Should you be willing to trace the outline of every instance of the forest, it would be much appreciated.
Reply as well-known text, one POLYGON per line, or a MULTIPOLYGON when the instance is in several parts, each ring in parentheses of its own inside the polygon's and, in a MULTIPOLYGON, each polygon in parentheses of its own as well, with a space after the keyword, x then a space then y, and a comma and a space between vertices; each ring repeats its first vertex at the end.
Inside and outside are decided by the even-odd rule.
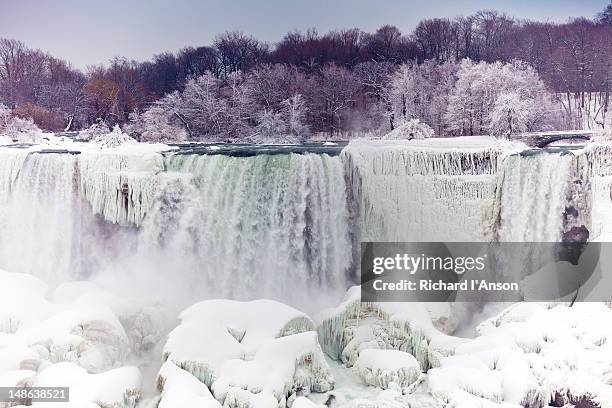
POLYGON ((609 96, 612 85, 612 3, 596 16, 559 23, 520 20, 490 9, 465 17, 424 19, 408 34, 389 24, 370 33, 354 28, 319 34, 316 29, 289 32, 275 44, 268 44, 237 30, 221 33, 211 45, 186 47, 176 53, 164 52, 143 63, 122 57, 79 71, 63 60, 14 39, 0 39, 0 132, 11 133, 9 128, 38 127, 51 132, 120 126, 125 131, 141 141, 217 140, 261 142, 280 135, 287 140, 302 140, 312 137, 344 138, 364 134, 384 134, 407 122, 425 127, 435 136, 519 133, 533 131, 610 127, 609 96))

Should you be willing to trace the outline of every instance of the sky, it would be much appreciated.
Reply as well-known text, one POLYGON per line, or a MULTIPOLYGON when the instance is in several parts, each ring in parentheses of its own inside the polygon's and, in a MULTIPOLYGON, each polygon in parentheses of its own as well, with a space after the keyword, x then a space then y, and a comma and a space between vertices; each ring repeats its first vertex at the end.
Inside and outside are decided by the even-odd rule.
POLYGON ((397 25, 405 34, 411 32, 420 19, 426 18, 468 15, 483 9, 496 9, 518 18, 562 22, 574 17, 585 16, 590 18, 605 7, 607 0, 347 0, 224 0, 12 0, 0 0, 0 38, 13 38, 23 41, 29 46, 42 49, 69 61, 77 68, 84 69, 90 65, 104 63, 116 56, 123 56, 140 61, 150 59, 154 54, 166 51, 177 51, 188 45, 193 46, 209 45, 219 33, 232 30, 240 30, 273 45, 287 32, 296 29, 304 31, 313 26, 322 34, 332 29, 357 27, 370 32, 385 24, 397 25))

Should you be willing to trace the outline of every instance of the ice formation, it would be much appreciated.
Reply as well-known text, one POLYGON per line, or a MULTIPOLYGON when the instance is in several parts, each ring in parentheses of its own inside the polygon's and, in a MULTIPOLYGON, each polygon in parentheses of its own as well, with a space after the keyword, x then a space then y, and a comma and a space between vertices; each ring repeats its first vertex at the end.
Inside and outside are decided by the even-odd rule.
POLYGON ((329 356, 335 359, 340 360, 348 366, 353 366, 363 350, 372 349, 392 349, 404 351, 415 357, 419 364, 422 371, 426 371, 431 365, 430 356, 430 342, 434 336, 442 338, 450 338, 435 328, 429 313, 423 303, 371 303, 361 302, 360 295, 360 287, 355 286, 348 291, 343 301, 338 307, 323 311, 319 317, 318 334, 322 347, 329 356))
POLYGON ((422 376, 420 366, 417 360, 410 354, 399 350, 375 349, 365 349, 360 352, 354 366, 360 376, 367 384, 384 389, 388 389, 394 384, 403 389, 410 390, 422 376))
POLYGON ((486 238, 493 225, 492 215, 496 196, 496 178, 505 146, 486 139, 479 144, 455 142, 457 147, 445 145, 433 138, 426 141, 415 140, 408 142, 391 141, 357 142, 349 144, 342 154, 347 167, 346 173, 351 181, 355 203, 359 209, 362 241, 480 241, 486 238))
POLYGON ((164 360, 172 363, 190 373, 211 389, 215 398, 225 406, 233 407, 273 407, 284 406, 288 397, 301 390, 325 392, 333 388, 334 382, 318 342, 312 321, 301 312, 277 302, 266 300, 243 302, 223 300, 210 300, 195 304, 181 314, 181 324, 171 332, 164 348, 164 360))
POLYGON ((140 225, 153 203, 156 191, 157 181, 156 175, 164 169, 163 157, 158 152, 118 151, 111 150, 100 152, 85 151, 79 155, 79 170, 80 183, 79 188, 82 196, 92 207, 93 213, 102 215, 106 220, 123 225, 140 225))

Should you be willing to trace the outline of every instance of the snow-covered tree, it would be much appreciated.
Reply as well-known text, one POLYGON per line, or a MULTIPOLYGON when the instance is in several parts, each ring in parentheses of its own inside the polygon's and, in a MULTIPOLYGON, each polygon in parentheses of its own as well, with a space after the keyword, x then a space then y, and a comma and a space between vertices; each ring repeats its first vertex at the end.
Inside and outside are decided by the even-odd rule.
POLYGON ((106 134, 100 135, 93 140, 93 142, 101 147, 106 148, 113 148, 118 147, 124 144, 136 143, 135 139, 131 138, 128 134, 123 133, 119 125, 115 125, 112 132, 106 134))
POLYGON ((391 75, 389 83, 384 94, 389 110, 391 129, 395 128, 400 122, 418 118, 431 126, 439 135, 443 135, 445 130, 444 115, 447 108, 449 95, 455 81, 455 73, 457 69, 457 64, 451 62, 439 63, 433 60, 429 60, 420 65, 411 63, 401 65, 396 72, 391 75))
POLYGON ((451 133, 458 135, 470 135, 487 133, 492 129, 491 119, 500 117, 493 113, 498 99, 501 95, 512 93, 511 97, 505 96, 497 106, 497 114, 501 111, 510 98, 521 105, 514 108, 514 116, 524 115, 521 122, 525 131, 535 131, 547 128, 547 114, 551 109, 547 97, 548 93, 543 83, 533 68, 524 62, 518 61, 505 64, 500 62, 490 63, 483 62, 475 63, 469 60, 463 60, 457 74, 457 80, 450 96, 448 108, 445 117, 447 128, 451 133))
POLYGON ((16 117, 12 117, 4 131, 4 135, 9 138, 20 143, 39 143, 43 141, 43 133, 39 127, 34 122, 31 118, 21 118, 14 116, 16 117))
POLYGON ((418 119, 412 119, 408 120, 403 120, 390 132, 385 135, 382 139, 393 140, 402 140, 423 139, 432 137, 434 133, 433 129, 427 124, 422 122, 418 119))
POLYGON ((80 132, 78 138, 84 141, 91 141, 99 137, 110 133, 110 129, 103 119, 99 118, 93 124, 86 129, 80 132))
POLYGON ((281 102, 282 115, 286 124, 288 133, 300 139, 305 138, 309 133, 309 129, 306 123, 307 106, 304 99, 301 94, 296 94, 291 97, 281 102))
POLYGON ((190 137, 211 140, 225 139, 249 135, 251 126, 249 122, 254 112, 247 110, 247 97, 242 89, 243 77, 240 72, 233 72, 228 75, 225 83, 208 73, 187 82, 184 91, 180 94, 176 93, 172 96, 172 100, 162 101, 162 105, 173 111, 174 115, 182 121, 190 137))
POLYGON ((130 116, 130 122, 125 128, 126 133, 136 136, 139 141, 146 142, 177 142, 185 140, 187 136, 186 130, 175 122, 178 122, 172 111, 168 110, 161 104, 155 104, 142 114, 135 111, 130 116))
POLYGON ((259 114, 257 119, 258 123, 255 129, 255 134, 251 137, 253 142, 260 143, 281 143, 290 137, 287 133, 287 126, 281 113, 276 113, 270 110, 265 110, 259 114))
POLYGON ((0 134, 3 134, 7 128, 12 118, 11 110, 5 105, 4 104, 0 104, 0 134))
POLYGON ((534 100, 530 99, 524 100, 520 94, 516 92, 506 92, 499 95, 496 100, 492 109, 489 114, 488 121, 489 130, 492 135, 509 135, 519 133, 523 133, 529 130, 532 113, 537 110, 534 100))
POLYGON ((37 126, 31 118, 22 118, 13 115, 10 109, 4 105, 0 103, 0 135, 2 135, 6 142, 16 141, 22 143, 39 143, 42 141, 43 137, 41 129, 37 126))

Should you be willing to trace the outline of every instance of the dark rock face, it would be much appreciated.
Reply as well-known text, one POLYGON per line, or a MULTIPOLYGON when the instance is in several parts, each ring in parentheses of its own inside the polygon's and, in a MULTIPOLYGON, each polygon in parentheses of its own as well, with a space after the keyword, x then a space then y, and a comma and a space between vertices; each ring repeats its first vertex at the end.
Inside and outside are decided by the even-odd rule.
POLYGON ((578 226, 573 226, 568 230, 563 232, 562 238, 562 242, 574 243, 579 242, 587 242, 589 238, 590 233, 586 226, 582 225, 578 226))

